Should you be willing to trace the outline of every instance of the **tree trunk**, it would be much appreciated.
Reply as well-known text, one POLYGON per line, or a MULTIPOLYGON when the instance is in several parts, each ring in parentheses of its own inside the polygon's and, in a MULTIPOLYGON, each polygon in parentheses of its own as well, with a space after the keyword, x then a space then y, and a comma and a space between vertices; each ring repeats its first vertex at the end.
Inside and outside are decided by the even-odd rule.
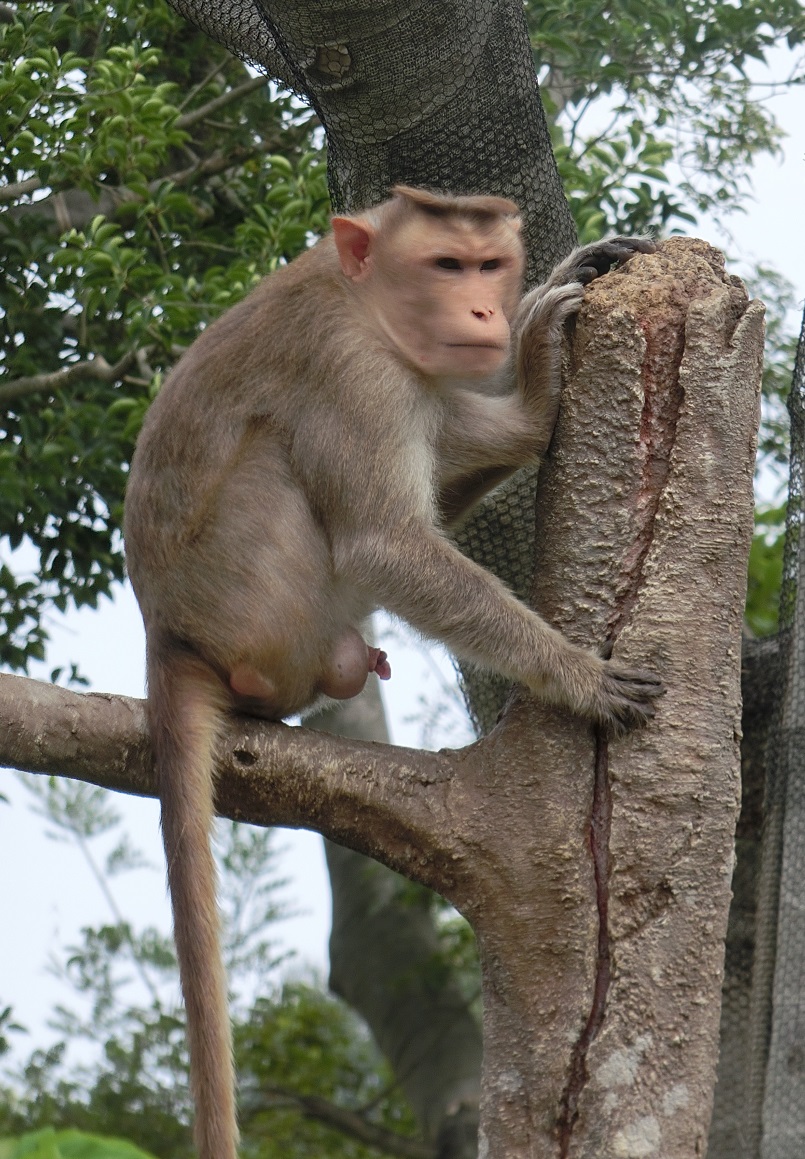
POLYGON ((739 664, 746 561, 752 530, 752 479, 762 343, 762 308, 728 282, 709 246, 676 240, 592 288, 578 325, 554 453, 545 468, 539 496, 537 606, 572 637, 585 642, 614 640, 617 654, 661 672, 669 687, 655 724, 616 744, 600 736, 587 747, 574 726, 521 702, 495 742, 522 754, 515 768, 504 758, 507 793, 521 808, 503 820, 510 857, 496 896, 476 899, 475 922, 485 974, 483 1122, 490 1156, 656 1156, 683 1159, 705 1152, 718 1044, 718 1011, 739 786, 740 695, 739 664), (541 866, 529 885, 515 876, 516 854, 526 852, 529 867, 541 866), (513 976, 510 950, 513 943, 530 946, 513 976), (527 772, 530 751, 541 751, 540 776, 527 772), (541 802, 525 820, 523 805, 541 802), (526 1091, 531 1114, 521 1113, 526 1091))

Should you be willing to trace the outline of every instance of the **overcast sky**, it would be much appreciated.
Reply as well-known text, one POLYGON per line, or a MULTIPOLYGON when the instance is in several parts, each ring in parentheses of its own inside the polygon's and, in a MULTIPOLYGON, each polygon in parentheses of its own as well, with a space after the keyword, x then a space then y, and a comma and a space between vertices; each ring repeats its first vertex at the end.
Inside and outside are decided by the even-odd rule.
MULTIPOLYGON (((12 774, 4 774, 0 790, 10 798, 11 807, 0 804, 0 847, 3 853, 5 887, 0 895, 0 926, 4 933, 4 948, 0 957, 0 1009, 10 1002, 18 1019, 32 1031, 24 1048, 52 1040, 44 1022, 53 1003, 71 996, 46 970, 47 957, 77 939, 79 928, 113 919, 80 853, 72 846, 47 840, 42 820, 29 810, 30 798, 12 774)), ((729 252, 733 272, 745 272, 744 263, 760 260, 777 268, 795 285, 800 313, 805 299, 805 231, 802 224, 805 199, 805 92, 801 88, 773 101, 776 113, 787 134, 784 159, 763 158, 753 171, 754 196, 746 211, 723 221, 703 221, 696 232, 729 252)), ((143 636, 138 612, 130 591, 124 589, 112 603, 105 599, 99 612, 82 611, 52 621, 53 642, 47 669, 75 659, 95 689, 140 696, 143 690, 143 636)), ((287 946, 297 949, 297 969, 306 963, 325 974, 329 900, 320 841, 314 834, 287 834, 283 871, 293 879, 286 895, 304 911, 303 916, 283 924, 278 931, 287 946)), ((169 929, 156 803, 121 796, 117 800, 133 839, 154 866, 113 881, 118 907, 135 925, 155 922, 169 929)), ((438 682, 422 655, 395 642, 389 645, 394 675, 384 690, 396 743, 419 744, 421 721, 405 719, 418 713, 420 698, 433 699, 438 693, 438 682)), ((464 744, 470 736, 457 732, 435 743, 464 744)), ((449 661, 440 659, 441 671, 450 673, 449 661)))

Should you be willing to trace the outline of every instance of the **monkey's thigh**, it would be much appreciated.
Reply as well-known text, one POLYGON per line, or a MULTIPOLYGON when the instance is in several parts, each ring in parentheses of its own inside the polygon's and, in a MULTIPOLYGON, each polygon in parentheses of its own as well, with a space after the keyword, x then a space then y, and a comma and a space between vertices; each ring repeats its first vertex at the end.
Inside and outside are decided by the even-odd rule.
POLYGON ((233 689, 243 693, 251 682, 250 671, 264 680, 271 715, 288 715, 312 703, 334 643, 345 628, 345 609, 334 582, 332 562, 327 541, 311 512, 305 496, 294 480, 281 446, 254 444, 248 449, 219 489, 214 509, 192 548, 191 570, 196 574, 197 612, 201 614, 202 650, 229 677, 238 672, 233 689))

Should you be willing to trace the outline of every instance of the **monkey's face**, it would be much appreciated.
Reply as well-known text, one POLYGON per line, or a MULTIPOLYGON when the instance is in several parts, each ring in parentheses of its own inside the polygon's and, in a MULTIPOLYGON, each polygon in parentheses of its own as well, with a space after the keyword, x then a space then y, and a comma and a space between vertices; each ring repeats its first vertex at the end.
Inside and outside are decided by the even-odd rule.
POLYGON ((482 379, 494 374, 506 360, 510 345, 510 321, 519 299, 523 267, 522 245, 516 227, 503 218, 477 222, 454 216, 433 216, 419 212, 373 237, 359 281, 364 300, 383 332, 404 359, 430 378, 482 379))

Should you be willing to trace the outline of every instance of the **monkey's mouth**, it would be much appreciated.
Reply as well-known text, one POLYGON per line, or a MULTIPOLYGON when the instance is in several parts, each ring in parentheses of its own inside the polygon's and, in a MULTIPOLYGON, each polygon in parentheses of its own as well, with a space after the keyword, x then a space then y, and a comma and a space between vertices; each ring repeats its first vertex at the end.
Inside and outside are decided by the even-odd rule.
POLYGON ((498 351, 506 351, 506 346, 496 343, 469 343, 449 343, 445 344, 450 348, 481 349, 490 349, 498 351))

